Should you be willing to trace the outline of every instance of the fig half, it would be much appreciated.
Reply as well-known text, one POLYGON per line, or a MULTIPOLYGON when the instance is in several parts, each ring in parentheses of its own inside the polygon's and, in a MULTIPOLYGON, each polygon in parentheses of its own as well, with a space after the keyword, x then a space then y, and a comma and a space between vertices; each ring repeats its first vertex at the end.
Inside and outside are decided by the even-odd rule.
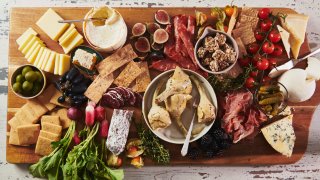
POLYGON ((154 32, 153 39, 153 40, 155 43, 162 44, 168 41, 169 37, 169 36, 166 30, 162 29, 158 29, 154 32))
POLYGON ((139 37, 135 43, 134 45, 137 51, 140 52, 145 53, 150 51, 150 45, 149 40, 145 37, 139 37))
POLYGON ((136 37, 141 36, 146 32, 147 28, 145 24, 141 23, 136 23, 132 28, 132 35, 136 37))
POLYGON ((158 10, 157 12, 156 10, 155 17, 156 22, 158 22, 160 24, 165 25, 170 24, 170 17, 168 13, 164 10, 158 10))
POLYGON ((147 23, 147 30, 149 34, 153 35, 156 30, 161 28, 159 24, 157 23, 147 23))

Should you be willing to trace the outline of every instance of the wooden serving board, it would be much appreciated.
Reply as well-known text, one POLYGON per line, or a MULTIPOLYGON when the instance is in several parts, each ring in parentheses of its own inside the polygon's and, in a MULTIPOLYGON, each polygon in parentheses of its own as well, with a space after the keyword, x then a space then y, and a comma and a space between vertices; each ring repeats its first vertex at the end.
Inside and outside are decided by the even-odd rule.
MULTIPOLYGON (((192 160, 181 157, 180 152, 182 146, 167 143, 163 143, 166 147, 170 149, 171 157, 171 165, 186 165, 195 164, 218 165, 247 165, 270 164, 287 164, 297 162, 303 155, 307 147, 310 122, 316 107, 320 101, 320 83, 318 80, 316 92, 312 98, 305 102, 297 104, 290 104, 295 108, 294 117, 294 127, 297 138, 292 157, 287 158, 274 151, 268 143, 264 139, 261 133, 252 140, 243 140, 224 152, 223 156, 212 159, 204 159, 192 160)), ((15 41, 28 27, 32 27, 40 34, 40 38, 44 41, 49 48, 58 52, 63 53, 62 49, 57 43, 53 41, 38 28, 35 23, 48 8, 11 8, 10 23, 9 46, 9 69, 8 80, 10 84, 11 75, 15 68, 27 63, 26 59, 23 56, 18 50, 18 46, 15 41)), ((7 139, 7 151, 6 155, 8 163, 33 163, 37 162, 40 156, 34 154, 34 146, 25 147, 10 145, 7 139)), ((124 18, 128 26, 129 33, 134 23, 139 22, 153 22, 154 12, 157 10, 153 8, 117 8, 124 18)), ((76 8, 52 8, 65 19, 82 19, 90 8, 76 8)), ((11 119, 18 108, 22 106, 26 101, 14 95, 9 84, 8 89, 8 107, 7 120, 11 119)), ((168 11, 170 15, 183 14, 187 14, 194 15, 195 8, 162 8, 168 11)), ((301 49, 301 55, 309 52, 310 50, 306 39, 301 49)), ((293 9, 277 8, 272 12, 295 13, 293 9)), ((210 15, 210 8, 196 8, 210 15)), ((134 126, 131 126, 130 137, 136 136, 134 126)), ((76 23, 77 29, 82 33, 82 23, 76 23)), ((145 165, 153 165, 152 161, 147 159, 145 165)), ((51 74, 46 74, 49 80, 54 78, 51 74)), ((8 125, 7 129, 8 133, 10 129, 8 125)), ((108 113, 110 119, 111 113, 108 113)), ((103 54, 105 57, 107 54, 103 54)), ((306 66, 302 64, 301 66, 306 66)))

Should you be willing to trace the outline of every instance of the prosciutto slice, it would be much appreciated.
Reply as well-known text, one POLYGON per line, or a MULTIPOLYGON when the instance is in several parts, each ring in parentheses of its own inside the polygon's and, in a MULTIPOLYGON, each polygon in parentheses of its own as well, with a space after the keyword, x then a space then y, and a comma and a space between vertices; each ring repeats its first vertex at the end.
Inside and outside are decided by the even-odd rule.
POLYGON ((192 61, 195 65, 198 69, 198 67, 194 54, 194 46, 192 41, 192 37, 190 33, 188 32, 186 27, 181 25, 180 24, 178 28, 179 34, 179 35, 181 38, 187 50, 188 54, 192 61))

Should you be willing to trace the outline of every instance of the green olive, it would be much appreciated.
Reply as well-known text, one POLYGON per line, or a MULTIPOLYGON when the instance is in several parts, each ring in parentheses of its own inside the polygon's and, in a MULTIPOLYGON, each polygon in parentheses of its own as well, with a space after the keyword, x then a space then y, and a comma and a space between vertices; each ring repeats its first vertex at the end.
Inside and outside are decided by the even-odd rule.
POLYGON ((21 84, 20 82, 17 82, 13 84, 13 90, 17 93, 21 93, 22 89, 21 84))
POLYGON ((35 72, 36 76, 37 74, 37 80, 38 82, 42 82, 43 78, 42 74, 40 73, 42 72, 36 71, 35 72))
POLYGON ((16 76, 16 82, 23 83, 25 80, 24 76, 21 74, 20 74, 16 76))
POLYGON ((24 81, 22 85, 22 89, 25 91, 30 91, 33 87, 33 83, 28 81, 24 81))
POLYGON ((33 81, 37 80, 38 77, 37 76, 34 71, 30 71, 25 74, 25 79, 30 82, 35 82, 33 81))
POLYGON ((35 95, 39 93, 42 88, 42 87, 41 83, 37 82, 36 81, 33 85, 32 92, 33 95, 35 95))
POLYGON ((33 70, 32 69, 30 66, 27 66, 23 68, 22 70, 22 74, 24 77, 26 73, 33 70))

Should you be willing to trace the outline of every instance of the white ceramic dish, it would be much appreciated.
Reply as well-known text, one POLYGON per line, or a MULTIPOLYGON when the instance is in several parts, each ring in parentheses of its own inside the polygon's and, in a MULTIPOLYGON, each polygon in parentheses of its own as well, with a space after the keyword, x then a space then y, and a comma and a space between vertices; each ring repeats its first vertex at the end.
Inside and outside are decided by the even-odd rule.
MULTIPOLYGON (((175 144, 184 144, 185 138, 179 130, 173 119, 172 124, 168 127, 164 129, 154 130, 151 127, 147 118, 150 109, 152 105, 152 98, 156 88, 160 81, 169 79, 169 77, 173 74, 174 70, 171 70, 164 72, 156 77, 152 81, 147 88, 143 98, 142 108, 142 112, 147 125, 154 134, 164 141, 169 142, 175 144)), ((197 73, 193 71, 184 69, 184 70, 188 75, 192 75, 199 79, 202 83, 208 97, 216 108, 216 114, 218 109, 216 95, 212 87, 206 79, 197 73)), ((192 98, 187 105, 187 109, 183 113, 181 118, 183 123, 188 130, 194 111, 192 108, 192 104, 195 99, 192 98)), ((194 137, 191 137, 190 143, 191 142, 195 141, 200 138, 207 133, 212 126, 214 122, 213 120, 211 123, 205 125, 205 128, 198 134, 194 137)), ((193 96, 199 92, 193 82, 193 89, 191 95, 193 96)), ((200 125, 195 118, 194 128, 200 125)), ((160 92, 161 92, 165 89, 165 85, 164 85, 160 92)))
POLYGON ((209 69, 203 66, 198 58, 197 53, 197 51, 200 45, 203 41, 204 38, 210 35, 214 35, 213 36, 217 33, 219 33, 223 34, 227 37, 227 41, 225 41, 229 44, 231 44, 234 49, 236 53, 236 59, 238 59, 239 51, 238 46, 236 42, 232 36, 224 32, 213 29, 209 27, 207 27, 204 31, 202 35, 198 40, 196 43, 194 50, 194 55, 196 59, 196 61, 200 68, 206 72, 213 74, 222 74, 227 72, 235 65, 237 61, 235 61, 235 62, 225 69, 221 71, 212 71, 209 69))

